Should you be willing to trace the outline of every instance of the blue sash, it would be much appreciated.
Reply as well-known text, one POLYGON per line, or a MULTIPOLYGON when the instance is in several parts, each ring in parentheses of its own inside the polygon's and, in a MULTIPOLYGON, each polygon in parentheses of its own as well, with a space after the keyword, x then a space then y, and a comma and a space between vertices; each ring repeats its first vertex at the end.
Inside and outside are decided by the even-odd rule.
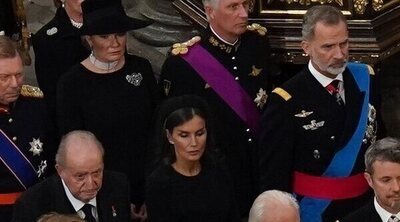
POLYGON ((35 170, 31 163, 12 141, 8 138, 6 134, 0 129, 0 159, 15 177, 19 182, 25 189, 34 183, 37 179, 37 175, 35 170))
MULTIPOLYGON (((331 177, 346 177, 350 175, 356 161, 366 129, 369 109, 368 107, 369 101, 369 72, 366 64, 348 63, 348 67, 354 78, 360 91, 365 92, 361 113, 356 130, 348 142, 340 151, 336 153, 327 169, 325 171, 322 176, 331 177)), ((323 220, 321 216, 332 200, 325 199, 305 197, 300 201, 301 221, 304 222, 320 222, 323 220)))

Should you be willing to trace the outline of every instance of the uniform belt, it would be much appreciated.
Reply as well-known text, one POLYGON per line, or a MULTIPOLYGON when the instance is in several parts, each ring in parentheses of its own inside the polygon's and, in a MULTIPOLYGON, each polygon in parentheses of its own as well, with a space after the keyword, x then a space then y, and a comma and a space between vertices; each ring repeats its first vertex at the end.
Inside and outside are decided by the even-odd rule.
POLYGON ((326 177, 314 176, 298 172, 294 172, 294 177, 293 188, 295 193, 304 196, 315 198, 319 198, 332 200, 345 199, 353 198, 361 195, 366 192, 369 188, 368 184, 364 177, 363 173, 362 173, 347 177, 326 177))
POLYGON ((11 205, 15 203, 18 198, 22 193, 23 192, 15 192, 13 193, 6 193, 0 194, 0 205, 11 205))

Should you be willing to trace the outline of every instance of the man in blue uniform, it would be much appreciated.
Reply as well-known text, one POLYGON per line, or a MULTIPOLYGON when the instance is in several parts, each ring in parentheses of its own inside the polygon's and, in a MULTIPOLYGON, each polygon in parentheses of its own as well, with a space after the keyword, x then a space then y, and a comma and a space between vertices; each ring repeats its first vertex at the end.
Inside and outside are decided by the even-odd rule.
POLYGON ((23 85, 24 78, 22 60, 13 43, 8 37, 0 36, 0 149, 0 217, 2 221, 10 221, 12 212, 12 207, 16 199, 22 192, 42 178, 46 172, 47 165, 49 164, 49 157, 53 145, 49 133, 48 121, 42 100, 43 94, 38 88, 30 86, 23 85))
POLYGON ((209 24, 205 32, 201 37, 197 36, 186 42, 173 45, 172 56, 168 58, 163 66, 161 77, 161 83, 167 96, 174 96, 186 94, 194 94, 204 97, 210 105, 216 120, 217 145, 226 157, 226 161, 233 177, 236 196, 242 216, 247 215, 253 201, 256 196, 255 191, 256 183, 254 175, 256 163, 254 153, 256 146, 259 119, 267 97, 267 93, 273 88, 270 80, 272 67, 269 63, 270 48, 266 35, 267 29, 257 24, 248 25, 248 18, 249 0, 203 0, 204 7, 209 24))
POLYGON ((268 100, 263 118, 259 151, 260 163, 260 175, 261 191, 272 189, 278 189, 295 193, 298 197, 301 213, 301 221, 307 222, 316 221, 332 222, 338 220, 353 210, 363 205, 371 195, 364 177, 363 155, 370 143, 375 141, 377 134, 377 130, 381 130, 379 118, 379 101, 376 91, 372 68, 363 64, 348 63, 349 38, 346 19, 339 10, 331 6, 314 6, 308 10, 304 17, 302 35, 303 33, 302 49, 309 55, 310 59, 307 67, 279 88, 274 89, 268 100))

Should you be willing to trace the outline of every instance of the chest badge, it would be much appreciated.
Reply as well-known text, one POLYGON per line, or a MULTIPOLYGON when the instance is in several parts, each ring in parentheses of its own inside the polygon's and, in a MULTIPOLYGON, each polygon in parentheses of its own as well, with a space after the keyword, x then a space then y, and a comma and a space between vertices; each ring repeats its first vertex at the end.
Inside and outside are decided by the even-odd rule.
POLYGON ((31 147, 29 151, 33 153, 33 156, 37 156, 36 155, 40 156, 41 152, 43 152, 43 144, 40 140, 40 138, 37 139, 33 138, 32 142, 29 142, 29 143, 31 147))
POLYGON ((140 74, 142 73, 133 73, 129 75, 126 75, 126 79, 129 83, 134 85, 135 86, 139 86, 141 82, 143 79, 142 75, 140 74))
POLYGON ((323 126, 325 121, 316 122, 316 120, 311 120, 310 124, 305 125, 301 126, 306 130, 315 130, 323 126))
POLYGON ((256 67, 254 64, 252 67, 252 72, 248 74, 251 76, 255 77, 259 75, 260 75, 260 74, 262 70, 262 68, 256 68, 256 67))
POLYGON ((312 112, 314 111, 308 111, 308 112, 304 110, 303 110, 299 113, 294 115, 295 117, 304 118, 314 113, 312 112))
POLYGON ((254 102, 258 105, 256 106, 259 107, 262 109, 265 104, 267 100, 268 95, 267 94, 265 90, 261 88, 260 88, 258 93, 257 94, 255 100, 254 98, 254 102))
POLYGON ((44 173, 46 170, 47 166, 47 162, 45 159, 43 162, 42 160, 39 166, 38 165, 38 169, 37 173, 38 177, 41 177, 44 173))

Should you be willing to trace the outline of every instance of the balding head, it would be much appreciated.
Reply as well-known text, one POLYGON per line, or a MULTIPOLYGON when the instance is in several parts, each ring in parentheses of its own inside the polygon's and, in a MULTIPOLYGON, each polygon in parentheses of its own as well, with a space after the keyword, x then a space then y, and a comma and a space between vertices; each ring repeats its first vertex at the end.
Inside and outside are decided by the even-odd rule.
POLYGON ((103 167, 103 159, 104 151, 101 144, 92 133, 85 131, 72 131, 64 136, 61 141, 56 157, 56 166, 57 172, 64 182, 74 197, 84 202, 88 202, 96 196, 102 185, 103 167))
POLYGON ((254 202, 250 211, 249 218, 249 222, 300 222, 299 207, 295 198, 291 194, 284 192, 276 190, 269 190, 259 195, 254 202))

